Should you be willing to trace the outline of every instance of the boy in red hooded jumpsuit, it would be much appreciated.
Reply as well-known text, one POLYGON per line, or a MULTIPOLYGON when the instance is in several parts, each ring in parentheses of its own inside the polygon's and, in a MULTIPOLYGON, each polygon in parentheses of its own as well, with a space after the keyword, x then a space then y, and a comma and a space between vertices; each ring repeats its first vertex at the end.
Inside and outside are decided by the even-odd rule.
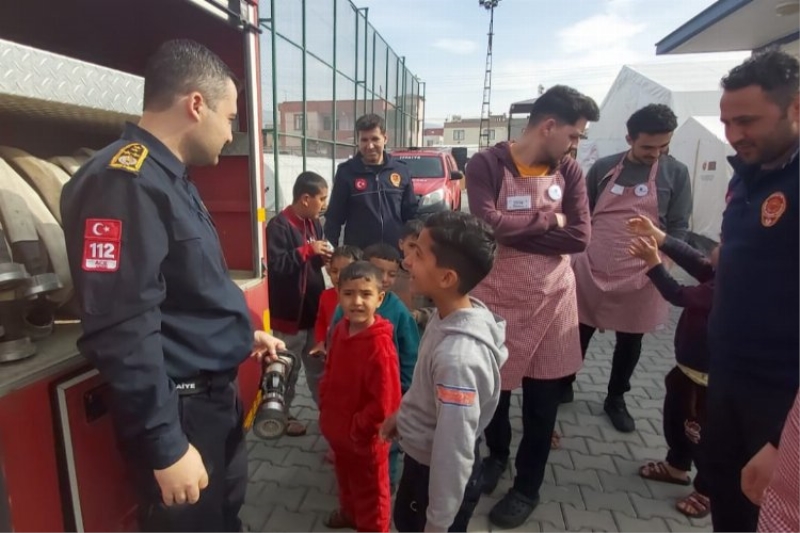
POLYGON ((354 528, 360 531, 389 532, 391 516, 391 501, 388 468, 389 444, 379 438, 379 430, 384 420, 399 407, 401 395, 398 361, 391 323, 376 314, 385 294, 381 288, 382 272, 369 262, 357 261, 346 267, 339 276, 339 303, 346 317, 334 327, 320 388, 320 428, 335 455, 335 468, 339 492, 339 509, 333 511, 325 522, 326 527, 333 529, 354 528))

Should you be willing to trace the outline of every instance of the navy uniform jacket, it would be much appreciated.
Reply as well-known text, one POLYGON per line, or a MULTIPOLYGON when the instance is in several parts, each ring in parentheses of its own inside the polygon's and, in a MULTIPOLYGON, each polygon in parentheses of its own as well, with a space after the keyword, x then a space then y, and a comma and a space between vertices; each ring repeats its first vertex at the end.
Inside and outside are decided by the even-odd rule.
POLYGON ((230 280, 214 225, 193 184, 187 178, 185 166, 156 138, 133 124, 128 124, 121 139, 96 153, 63 188, 61 206, 68 257, 80 305, 83 333, 77 344, 82 354, 98 368, 113 390, 115 426, 124 445, 135 449, 153 469, 165 468, 179 459, 189 446, 180 425, 175 380, 193 377, 203 372, 233 371, 249 354, 253 343, 251 322, 242 291, 230 280))
POLYGON ((730 159, 735 172, 729 184, 728 203, 723 215, 721 244, 712 311, 709 324, 709 338, 711 351, 710 370, 711 379, 739 382, 745 395, 756 388, 797 391, 800 367, 798 334, 800 282, 798 275, 800 268, 800 193, 798 156, 796 152, 791 161, 781 168, 766 171, 754 166, 747 166, 735 157, 730 159))
POLYGON ((383 166, 367 166, 360 154, 339 165, 335 177, 329 205, 325 215, 325 236, 333 245, 338 245, 342 225, 346 224, 344 239, 344 244, 356 246, 363 249, 370 245, 382 242, 398 247, 401 230, 405 222, 416 216, 418 202, 413 190, 413 184, 407 165, 385 153, 383 166))

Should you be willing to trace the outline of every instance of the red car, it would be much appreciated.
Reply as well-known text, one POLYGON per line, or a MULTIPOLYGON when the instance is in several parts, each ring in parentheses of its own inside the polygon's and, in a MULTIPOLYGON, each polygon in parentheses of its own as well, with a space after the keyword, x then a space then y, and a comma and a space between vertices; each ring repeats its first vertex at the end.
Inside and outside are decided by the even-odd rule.
POLYGON ((451 154, 428 149, 414 148, 395 149, 391 153, 392 157, 399 159, 406 163, 409 168, 413 183, 415 193, 419 202, 418 215, 423 217, 436 212, 450 210, 457 211, 461 209, 461 202, 462 182, 464 175, 458 168, 455 160, 451 154))

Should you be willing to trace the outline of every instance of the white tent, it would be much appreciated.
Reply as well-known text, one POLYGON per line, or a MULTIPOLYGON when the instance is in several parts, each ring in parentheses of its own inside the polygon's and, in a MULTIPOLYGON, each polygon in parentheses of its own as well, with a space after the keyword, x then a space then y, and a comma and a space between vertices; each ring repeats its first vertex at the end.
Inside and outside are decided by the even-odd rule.
POLYGON ((741 57, 710 61, 689 61, 623 66, 601 105, 599 121, 591 125, 587 133, 588 139, 579 145, 578 159, 585 172, 598 159, 627 149, 625 124, 632 113, 648 104, 655 103, 668 105, 677 115, 679 126, 691 116, 718 116, 721 93, 720 80, 732 68, 741 62, 741 57))
POLYGON ((690 225, 690 232, 718 242, 728 185, 733 171, 726 157, 733 155, 734 151, 725 138, 724 127, 717 116, 696 116, 688 119, 675 132, 670 147, 670 155, 687 165, 690 174, 693 197, 693 210, 690 225))

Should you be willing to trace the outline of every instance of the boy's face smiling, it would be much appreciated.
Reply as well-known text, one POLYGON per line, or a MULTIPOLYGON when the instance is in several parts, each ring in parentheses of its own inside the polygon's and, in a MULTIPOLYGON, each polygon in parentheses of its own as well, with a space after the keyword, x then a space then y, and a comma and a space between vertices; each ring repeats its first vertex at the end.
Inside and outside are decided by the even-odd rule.
POLYGON ((337 287, 339 282, 339 276, 342 270, 354 261, 348 257, 334 257, 327 268, 329 276, 334 287, 337 287))
POLYGON ((383 291, 390 291, 396 280, 399 268, 398 263, 394 261, 376 258, 371 258, 369 262, 380 269, 383 273, 381 282, 383 291))
POLYGON ((339 287, 339 302, 345 315, 354 329, 363 329, 370 326, 374 321, 376 311, 383 301, 385 293, 379 288, 377 280, 360 278, 343 282, 339 287))

